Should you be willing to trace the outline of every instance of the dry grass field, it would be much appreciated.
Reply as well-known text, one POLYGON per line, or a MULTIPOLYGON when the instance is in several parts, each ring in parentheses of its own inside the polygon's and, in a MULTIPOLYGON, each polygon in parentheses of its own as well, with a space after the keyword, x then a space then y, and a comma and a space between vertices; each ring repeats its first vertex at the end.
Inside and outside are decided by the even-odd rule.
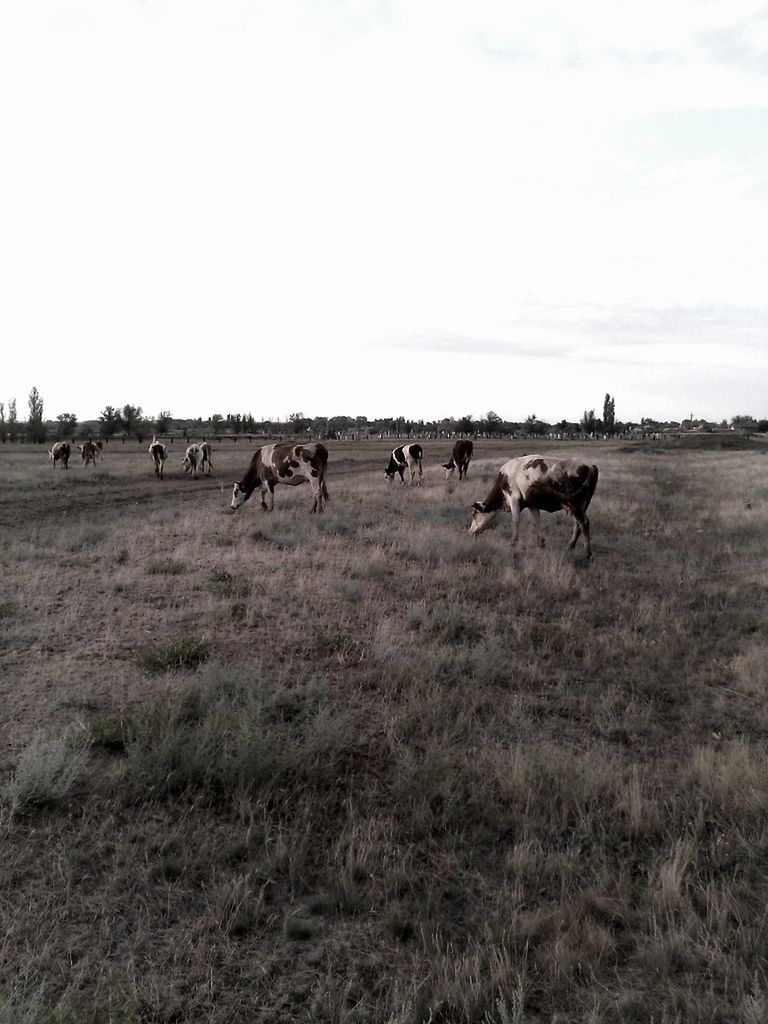
POLYGON ((0 446, 0 632, 0 1023, 5 1024, 282 1024, 295 1021, 334 1024, 631 1024, 761 1024, 768 1019, 768 516, 768 450, 757 445, 720 449, 599 444, 566 448, 598 462, 601 477, 590 512, 595 561, 566 551, 570 520, 544 515, 547 549, 539 551, 525 512, 518 551, 510 550, 508 516, 475 542, 467 534, 471 500, 483 498, 499 464, 508 456, 558 445, 479 442, 467 482, 446 484, 440 467, 449 445, 425 441, 425 485, 411 489, 385 484, 386 442, 328 443, 330 505, 323 516, 309 516, 310 488, 277 488, 273 515, 261 514, 257 496, 235 516, 227 512, 232 483, 248 464, 247 445, 218 445, 211 479, 186 479, 177 442, 162 481, 155 479, 145 445, 110 445, 97 468, 52 469, 42 448, 0 446))

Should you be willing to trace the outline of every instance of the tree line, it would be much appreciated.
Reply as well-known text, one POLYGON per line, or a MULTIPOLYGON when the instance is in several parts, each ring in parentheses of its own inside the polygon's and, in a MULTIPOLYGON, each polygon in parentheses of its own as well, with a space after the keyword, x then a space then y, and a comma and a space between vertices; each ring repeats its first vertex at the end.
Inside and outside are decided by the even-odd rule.
POLYGON ((493 436, 604 435, 621 434, 638 427, 651 432, 670 427, 685 430, 726 429, 730 427, 758 432, 768 432, 768 419, 756 419, 750 415, 739 415, 718 424, 691 417, 681 422, 642 418, 639 423, 616 420, 615 396, 606 393, 601 416, 593 409, 585 410, 578 421, 563 419, 553 424, 532 413, 519 421, 507 420, 492 410, 481 416, 468 415, 429 420, 394 417, 371 418, 364 416, 307 416, 302 412, 291 413, 285 420, 259 420, 250 413, 213 413, 209 417, 175 418, 169 410, 162 410, 154 416, 146 415, 139 405, 105 406, 96 420, 79 421, 75 413, 61 412, 52 420, 45 420, 43 399, 34 386, 28 397, 28 415, 25 421, 18 418, 16 398, 0 403, 0 441, 4 443, 25 440, 36 443, 80 437, 118 438, 143 440, 150 436, 247 435, 287 435, 332 438, 373 434, 401 436, 451 436, 456 434, 493 436))

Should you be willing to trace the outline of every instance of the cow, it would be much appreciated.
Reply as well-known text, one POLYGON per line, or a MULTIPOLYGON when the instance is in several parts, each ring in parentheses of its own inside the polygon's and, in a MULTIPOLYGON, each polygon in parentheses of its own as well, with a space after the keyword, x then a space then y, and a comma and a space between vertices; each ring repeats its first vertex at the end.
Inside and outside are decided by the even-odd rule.
POLYGON ((99 439, 94 443, 97 450, 97 457, 103 455, 103 443, 101 439, 99 439))
POLYGON ((312 444, 269 444, 257 449, 244 476, 234 484, 230 508, 234 511, 241 507, 250 497, 256 488, 260 488, 262 509, 271 511, 274 507, 274 489, 277 484, 297 485, 306 482, 310 483, 313 495, 312 513, 322 512, 324 504, 329 498, 325 478, 329 452, 320 442, 312 444), (270 494, 270 506, 266 506, 266 492, 270 494))
POLYGON ((95 466, 98 450, 97 446, 92 441, 87 441, 82 445, 77 446, 81 454, 83 465, 86 466, 91 463, 95 466))
POLYGON ((155 475, 162 479, 163 477, 164 463, 167 457, 167 448, 165 444, 158 441, 154 435, 148 450, 153 462, 154 466, 155 475))
POLYGON ((413 486, 417 467, 419 476, 418 485, 422 483, 422 466, 423 450, 420 444, 412 443, 395 448, 391 453, 389 463, 385 472, 388 482, 392 482, 396 474, 400 475, 401 483, 405 484, 404 473, 407 467, 410 474, 409 485, 413 486))
POLYGON ((211 458, 212 449, 210 443, 203 441, 199 446, 201 453, 201 461, 200 466, 201 472, 206 470, 207 466, 207 473, 209 476, 213 467, 211 458))
POLYGON ((68 470, 68 463, 71 451, 70 444, 64 441, 61 441, 54 444, 48 452, 50 461, 53 463, 54 470, 57 462, 61 462, 64 468, 68 470))
POLYGON ((473 503, 473 516, 468 532, 475 537, 489 527, 499 511, 506 505, 513 516, 513 546, 517 541, 520 513, 525 508, 529 508, 534 519, 540 545, 545 546, 540 521, 540 511, 555 512, 563 509, 575 519, 569 548, 573 548, 581 534, 585 542, 587 559, 592 557, 588 519, 586 513, 598 482, 598 467, 573 458, 548 458, 535 454, 511 459, 502 465, 491 490, 484 501, 473 503))
POLYGON ((457 467, 459 471, 459 480, 466 477, 469 463, 473 454, 473 441, 465 439, 458 439, 454 444, 450 461, 443 465, 446 471, 446 479, 450 479, 457 467))
POLYGON ((185 472, 191 471, 192 479, 197 479, 198 468, 202 468, 202 452, 199 444, 193 443, 186 448, 185 456, 182 463, 185 472))

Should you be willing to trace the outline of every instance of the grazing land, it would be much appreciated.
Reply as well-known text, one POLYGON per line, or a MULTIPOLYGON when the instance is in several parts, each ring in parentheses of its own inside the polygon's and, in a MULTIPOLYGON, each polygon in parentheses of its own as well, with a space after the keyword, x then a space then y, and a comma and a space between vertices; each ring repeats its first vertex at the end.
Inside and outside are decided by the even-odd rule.
POLYGON ((0 551, 0 1022, 34 1024, 283 1024, 291 1021, 336 1024, 521 1024, 525 1022, 757 1024, 768 1019, 768 547, 768 450, 745 442, 731 450, 670 445, 479 442, 465 483, 442 479, 451 442, 424 441, 424 487, 387 486, 384 475, 391 443, 329 443, 329 509, 311 517, 309 487, 277 487, 274 514, 263 515, 256 497, 236 515, 227 513, 231 489, 251 457, 246 443, 215 447, 213 476, 193 481, 181 472, 181 445, 171 447, 164 480, 155 479, 146 446, 110 444, 96 467, 52 468, 43 448, 0 446, 0 551), (525 512, 516 553, 509 546, 509 516, 475 542, 467 534, 471 501, 484 498, 502 460, 528 451, 579 454, 600 465, 600 480, 590 511, 595 561, 565 550, 571 521, 543 515, 547 549, 539 550, 525 512))

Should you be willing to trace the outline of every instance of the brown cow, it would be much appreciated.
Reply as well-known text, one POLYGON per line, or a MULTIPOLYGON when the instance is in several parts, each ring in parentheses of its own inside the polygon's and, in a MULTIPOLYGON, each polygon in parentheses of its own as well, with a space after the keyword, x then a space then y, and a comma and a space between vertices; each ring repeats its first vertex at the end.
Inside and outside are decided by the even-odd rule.
POLYGON ((322 512, 325 501, 329 500, 325 479, 329 452, 320 442, 307 445, 269 444, 257 449, 243 478, 234 484, 231 509, 235 510, 248 500, 255 489, 260 487, 262 509, 271 511, 274 507, 274 489, 277 484, 297 485, 306 482, 310 483, 313 495, 312 512, 322 512), (269 508, 264 497, 268 491, 270 496, 269 508))
POLYGON ((61 441, 54 444, 48 452, 50 461, 53 463, 53 469, 59 461, 65 469, 68 469, 68 463, 71 451, 70 444, 64 441, 61 441))
POLYGON ((95 466, 96 459, 98 454, 98 448, 92 441, 87 441, 82 445, 77 446, 80 451, 83 463, 86 467, 90 462, 95 466))
POLYGON ((450 479, 457 467, 459 471, 459 480, 466 477, 469 463, 473 454, 473 441, 466 439, 458 439, 454 444, 450 461, 443 465, 446 471, 446 479, 450 479))
POLYGON ((541 530, 540 511, 554 512, 562 509, 575 518, 574 527, 569 546, 574 547, 580 535, 584 538, 587 557, 591 558, 589 523, 586 513, 598 482, 598 468, 574 458, 545 458, 540 455, 528 455, 512 459, 503 464, 489 494, 483 502, 475 502, 473 516, 468 532, 475 537, 490 526, 497 513, 506 505, 513 515, 513 546, 517 539, 520 514, 524 508, 529 508, 534 519, 539 538, 540 546, 545 546, 541 530))

